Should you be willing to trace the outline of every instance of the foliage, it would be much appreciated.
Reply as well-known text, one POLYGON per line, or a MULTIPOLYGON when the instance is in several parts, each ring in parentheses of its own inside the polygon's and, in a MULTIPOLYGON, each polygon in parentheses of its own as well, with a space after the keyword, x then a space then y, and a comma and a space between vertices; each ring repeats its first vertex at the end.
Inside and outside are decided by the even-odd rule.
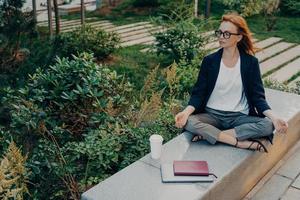
POLYGON ((14 142, 11 142, 8 148, 6 153, 3 157, 0 163, 0 198, 4 200, 15 199, 20 200, 24 199, 23 198, 24 193, 28 193, 28 190, 26 184, 28 176, 28 171, 25 166, 26 158, 27 157, 23 157, 20 151, 16 146, 14 142))
POLYGON ((283 13, 291 16, 297 15, 298 17, 300 14, 300 2, 297 0, 281 0, 280 4, 280 8, 283 13))
POLYGON ((266 25, 267 32, 268 31, 272 31, 277 21, 277 16, 279 12, 279 6, 280 0, 238 0, 240 1, 232 0, 226 0, 221 2, 228 7, 230 12, 236 12, 242 16, 244 17, 248 17, 259 14, 263 14, 266 25))
POLYGON ((171 1, 167 0, 158 0, 158 1, 160 5, 158 11, 157 10, 158 13, 163 19, 168 20, 176 21, 180 21, 184 19, 188 19, 193 17, 193 11, 194 7, 193 4, 191 0, 175 0, 171 1))
MULTIPOLYGON (((26 152, 32 153, 29 162, 33 171, 41 171, 38 173, 34 173, 31 177, 37 185, 35 187, 39 195, 47 194, 58 195, 67 195, 65 191, 69 192, 70 196, 76 197, 79 189, 75 182, 69 162, 61 148, 71 142, 81 141, 85 134, 88 133, 90 128, 96 128, 102 123, 106 121, 108 102, 111 102, 111 109, 117 109, 120 116, 128 101, 125 99, 131 90, 131 85, 126 80, 107 68, 98 65, 93 62, 91 55, 83 54, 78 57, 74 57, 74 60, 62 59, 57 59, 57 63, 47 70, 37 69, 35 74, 31 75, 27 86, 15 92, 11 92, 7 91, 7 95, 4 99, 4 103, 9 104, 11 111, 11 122, 8 128, 16 142, 23 145, 26 152), (58 187, 49 191, 49 184, 53 184, 56 180, 58 187), (42 181, 48 176, 52 178, 47 184, 42 181)), ((72 167, 76 163, 72 163, 72 167)))
POLYGON ((282 91, 291 93, 295 93, 299 95, 300 95, 300 81, 296 82, 296 86, 294 87, 290 87, 287 85, 279 82, 275 80, 270 79, 266 79, 265 81, 264 79, 264 86, 269 88, 282 91))
POLYGON ((183 20, 169 27, 168 27, 167 31, 163 32, 159 32, 154 34, 158 43, 154 44, 158 54, 164 54, 169 56, 169 57, 177 62, 181 61, 186 63, 191 64, 193 60, 201 58, 205 54, 204 45, 207 40, 200 34, 201 32, 199 26, 195 26, 191 21, 187 20, 183 20))
POLYGON ((263 0, 223 0, 222 3, 226 6, 232 11, 236 11, 237 12, 241 15, 245 17, 248 17, 253 15, 258 14, 262 11, 263 7, 265 1, 263 0))
POLYGON ((58 35, 53 41, 53 45, 55 48, 56 55, 60 57, 65 57, 72 58, 72 55, 77 55, 82 52, 93 53, 96 58, 100 60, 105 58, 115 51, 119 44, 120 40, 116 33, 109 33, 104 31, 104 30, 92 28, 91 26, 87 25, 83 28, 80 27, 72 31, 58 35))
POLYGON ((135 7, 155 7, 159 6, 159 0, 133 0, 132 5, 135 7))
POLYGON ((32 173, 29 177, 30 183, 28 187, 33 199, 80 199, 80 193, 138 159, 149 151, 148 139, 151 134, 156 133, 163 135, 166 141, 178 134, 178 130, 173 127, 173 116, 170 111, 170 107, 161 97, 163 92, 158 89, 158 67, 149 74, 144 86, 138 95, 133 95, 133 87, 124 77, 117 74, 105 66, 98 65, 93 62, 93 55, 83 54, 78 57, 74 56, 72 60, 58 58, 55 64, 46 69, 37 69, 35 73, 31 75, 27 85, 17 91, 7 88, 2 101, 2 105, 7 105, 10 110, 10 122, 1 129, 10 134, 2 134, 3 139, 7 140, 11 138, 23 147, 23 151, 29 154, 27 164, 32 173))
POLYGON ((265 17, 267 31, 272 31, 277 21, 277 15, 279 12, 279 5, 280 1, 278 0, 269 0, 264 3, 263 9, 262 11, 265 17))
POLYGON ((26 38, 29 39, 36 35, 34 27, 34 22, 31 13, 23 13, 21 9, 23 5, 24 1, 22 0, 4 0, 0 2, 0 73, 11 73, 16 71, 21 63, 25 60, 29 53, 29 51, 24 45, 23 47, 22 38, 26 38))

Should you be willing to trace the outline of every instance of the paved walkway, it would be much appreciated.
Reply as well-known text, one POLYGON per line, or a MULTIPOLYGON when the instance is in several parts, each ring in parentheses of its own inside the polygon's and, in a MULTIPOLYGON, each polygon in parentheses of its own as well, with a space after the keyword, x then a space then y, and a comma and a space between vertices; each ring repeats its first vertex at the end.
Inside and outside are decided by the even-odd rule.
POLYGON ((243 200, 300 200, 300 140, 274 167, 270 170, 268 174, 264 176, 248 194, 243 200))

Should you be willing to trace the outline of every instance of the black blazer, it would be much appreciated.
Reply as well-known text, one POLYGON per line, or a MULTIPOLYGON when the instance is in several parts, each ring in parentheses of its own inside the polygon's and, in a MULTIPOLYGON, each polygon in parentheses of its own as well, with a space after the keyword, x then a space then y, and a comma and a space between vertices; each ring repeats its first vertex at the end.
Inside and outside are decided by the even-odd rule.
MULTIPOLYGON (((265 98, 265 92, 264 90, 260 72, 259 63, 257 58, 244 52, 245 51, 240 50, 241 70, 241 77, 244 90, 247 100, 249 107, 249 115, 255 116, 264 117, 263 112, 270 108, 265 98)), ((192 91, 190 99, 188 104, 196 108, 194 114, 204 112, 205 107, 214 88, 219 73, 221 57, 222 57, 223 49, 221 49, 205 57, 202 62, 197 81, 192 91)))

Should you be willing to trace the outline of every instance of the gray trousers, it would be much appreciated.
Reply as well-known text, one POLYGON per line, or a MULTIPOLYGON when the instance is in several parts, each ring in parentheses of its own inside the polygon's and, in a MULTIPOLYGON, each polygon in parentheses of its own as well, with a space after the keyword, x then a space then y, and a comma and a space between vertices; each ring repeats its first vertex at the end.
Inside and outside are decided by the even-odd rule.
POLYGON ((258 138, 266 136, 273 134, 274 128, 273 124, 271 120, 267 118, 263 118, 252 116, 247 115, 240 112, 233 112, 216 110, 209 108, 204 109, 207 112, 194 115, 190 115, 186 124, 184 128, 188 131, 196 135, 202 135, 204 139, 208 141, 209 143, 214 144, 217 142, 219 135, 222 130, 235 129, 236 135, 237 140, 244 140, 258 138))

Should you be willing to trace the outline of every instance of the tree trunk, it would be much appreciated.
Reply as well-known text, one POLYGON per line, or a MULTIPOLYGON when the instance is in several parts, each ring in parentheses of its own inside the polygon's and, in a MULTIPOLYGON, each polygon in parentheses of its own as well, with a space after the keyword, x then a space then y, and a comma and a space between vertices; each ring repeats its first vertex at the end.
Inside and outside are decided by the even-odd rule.
POLYGON ((84 26, 85 24, 85 11, 84 0, 81 0, 81 25, 84 26))
POLYGON ((56 34, 57 36, 60 32, 60 21, 59 17, 58 8, 57 0, 53 0, 54 7, 55 19, 56 30, 56 34))
POLYGON ((33 16, 35 27, 36 29, 37 19, 37 13, 36 4, 36 0, 32 0, 32 6, 33 12, 33 16))
POLYGON ((206 4, 205 17, 206 19, 209 18, 210 14, 210 12, 211 0, 206 0, 206 4))
POLYGON ((49 34, 51 38, 53 34, 52 19, 52 11, 51 0, 47 0, 48 17, 48 20, 49 34))
POLYGON ((194 13, 195 11, 194 15, 196 19, 198 16, 198 0, 195 0, 195 6, 194 13))

